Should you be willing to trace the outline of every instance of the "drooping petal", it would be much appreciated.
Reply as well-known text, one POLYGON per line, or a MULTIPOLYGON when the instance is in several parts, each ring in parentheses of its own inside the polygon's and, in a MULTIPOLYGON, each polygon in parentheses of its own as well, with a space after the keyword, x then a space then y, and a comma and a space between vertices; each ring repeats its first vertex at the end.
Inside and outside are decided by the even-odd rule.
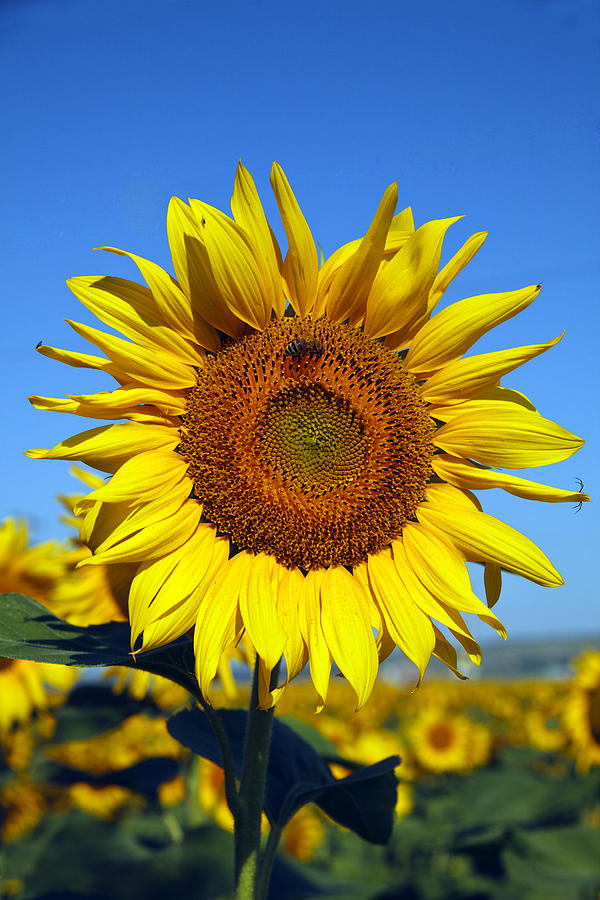
POLYGON ((211 583, 202 600, 198 613, 194 635, 194 645, 196 661, 196 672, 201 691, 205 698, 209 698, 211 685, 216 675, 223 652, 234 643, 241 627, 238 598, 243 582, 247 579, 251 561, 251 554, 243 552, 235 555, 211 583))
POLYGON ((298 596, 303 587, 304 577, 298 568, 284 571, 277 592, 277 607, 278 617, 286 636, 284 651, 288 682, 297 676, 303 669, 308 659, 308 654, 302 636, 299 623, 298 596))
POLYGON ((278 583, 278 571, 274 557, 261 553, 252 557, 248 577, 241 586, 239 596, 240 612, 248 635, 269 673, 278 663, 282 655, 286 640, 286 635, 278 616, 276 600, 278 583))
POLYGON ((443 309, 427 322, 414 337, 404 363, 407 370, 416 373, 433 372, 464 354, 483 334, 525 309, 535 299, 542 287, 538 284, 517 291, 476 296, 459 301, 443 309))
POLYGON ((288 241, 288 249, 283 266, 283 274, 289 290, 289 300, 297 315, 303 317, 313 310, 316 297, 318 277, 318 253, 311 232, 283 171, 275 161, 271 170, 270 179, 288 241))
POLYGON ((469 561, 492 562, 544 586, 556 586, 564 583, 562 578, 544 553, 531 540, 500 520, 477 510, 457 505, 450 510, 428 504, 422 504, 417 513, 419 520, 438 529, 447 535, 469 561))
POLYGON ((459 488, 480 490, 495 488, 500 488, 520 498, 548 502, 570 502, 589 501, 589 496, 581 492, 557 488, 479 466, 470 461, 446 454, 436 454, 432 460, 432 466, 437 475, 445 481, 459 488))
POLYGON ((446 539, 426 527, 416 523, 408 522, 404 528, 402 537, 407 560, 414 573, 435 597, 442 598, 445 604, 465 612, 476 614, 505 638, 506 630, 500 621, 496 618, 473 592, 464 560, 446 539))
POLYGON ((437 220, 423 224, 390 261, 382 268, 371 289, 366 305, 365 332, 373 339, 405 329, 427 309, 427 299, 438 269, 443 239, 446 231, 460 216, 449 219, 437 220))
POLYGON ((323 576, 323 570, 310 570, 299 587, 298 602, 300 629, 309 654, 309 665, 311 678, 317 694, 317 712, 321 711, 325 703, 327 695, 332 662, 332 657, 327 643, 324 636, 321 620, 321 584, 323 576))
POLYGON ((431 621, 427 615, 423 613, 400 579, 391 557, 382 553, 368 557, 367 564, 369 582, 377 603, 385 618, 386 628, 397 646, 416 666, 419 671, 419 680, 421 679, 429 662, 435 642, 431 621))
POLYGON ((475 459, 485 465, 512 468, 524 468, 535 467, 561 461, 569 457, 583 445, 583 440, 552 421, 530 411, 515 406, 513 410, 506 409, 464 413, 439 428, 434 436, 434 444, 452 455, 475 459))
POLYGON ((468 678, 457 669, 458 662, 456 650, 444 636, 435 625, 433 626, 436 639, 435 647, 432 655, 442 662, 461 680, 465 680, 468 678))
POLYGON ((472 397, 489 387, 494 386, 501 377, 556 345, 563 336, 564 332, 556 338, 543 343, 476 355, 457 360, 440 369, 424 382, 421 389, 423 399, 431 403, 443 403, 451 399, 472 397))
POLYGON ((484 582, 487 604, 490 609, 496 604, 500 597, 502 582, 502 574, 500 566, 494 563, 487 562, 484 567, 484 582))
POLYGON ((321 586, 321 622, 324 636, 332 656, 341 671, 353 688, 357 697, 357 709, 364 705, 371 693, 378 669, 378 656, 369 618, 366 600, 359 583, 346 568, 341 566, 327 568, 321 586))

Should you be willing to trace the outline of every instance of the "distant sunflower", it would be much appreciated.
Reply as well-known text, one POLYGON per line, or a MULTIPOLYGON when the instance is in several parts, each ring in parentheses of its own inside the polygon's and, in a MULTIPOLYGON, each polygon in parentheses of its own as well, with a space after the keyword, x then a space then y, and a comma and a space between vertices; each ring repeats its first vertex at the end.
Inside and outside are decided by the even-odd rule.
MULTIPOLYGON (((0 593, 18 593, 31 597, 53 611, 56 591, 67 569, 69 553, 54 542, 33 545, 29 544, 26 524, 9 518, 0 524, 0 593)), ((34 711, 44 709, 48 704, 47 686, 55 689, 54 697, 58 697, 72 685, 77 675, 76 670, 65 666, 16 659, 0 658, 0 732, 9 730, 15 723, 27 721, 34 711)))
POLYGON ((491 736, 487 729, 462 715, 447 712, 437 713, 432 710, 425 713, 412 723, 410 729, 410 742, 417 762, 423 768, 434 773, 466 771, 485 764, 489 758, 491 747, 491 736))
POLYGON ((593 766, 600 766, 600 652, 591 650, 584 653, 576 662, 576 674, 572 688, 565 697, 563 716, 565 730, 570 740, 571 748, 579 770, 586 772, 593 766))
POLYGON ((232 199, 233 219, 201 201, 171 200, 166 225, 177 280, 150 261, 109 247, 135 261, 148 287, 117 277, 73 277, 68 285, 87 308, 126 339, 74 322, 68 323, 106 356, 97 356, 40 346, 40 353, 76 367, 90 367, 114 376, 116 390, 61 399, 32 397, 35 407, 125 423, 96 427, 49 449, 29 450, 31 457, 80 460, 114 476, 79 503, 82 539, 95 554, 81 565, 137 564, 128 601, 133 647, 145 650, 167 643, 194 626, 198 680, 207 696, 221 659, 243 636, 261 660, 261 706, 271 706, 284 686, 269 694, 270 673, 283 655, 289 681, 308 663, 320 707, 324 705, 333 661, 354 688, 359 707, 369 698, 380 662, 397 645, 423 674, 432 653, 456 671, 456 650, 439 628, 445 625, 477 663, 482 655, 460 613, 474 613, 504 636, 503 624, 472 592, 465 560, 484 561, 489 606, 498 599, 501 567, 551 587, 563 580, 540 549, 513 528, 482 512, 470 489, 500 487, 520 497, 556 502, 588 499, 586 495, 545 486, 486 468, 537 466, 565 459, 582 445, 581 439, 539 415, 527 397, 499 386, 500 377, 553 346, 559 340, 462 358, 479 336, 523 310, 538 295, 540 285, 462 300, 431 316, 447 286, 483 244, 485 233, 474 234, 438 273, 443 237, 455 218, 430 221, 415 230, 410 209, 395 215, 397 185, 388 188, 364 237, 338 248, 322 265, 310 230, 281 168, 275 163, 270 177, 289 245, 283 260, 250 174, 239 164, 232 199))

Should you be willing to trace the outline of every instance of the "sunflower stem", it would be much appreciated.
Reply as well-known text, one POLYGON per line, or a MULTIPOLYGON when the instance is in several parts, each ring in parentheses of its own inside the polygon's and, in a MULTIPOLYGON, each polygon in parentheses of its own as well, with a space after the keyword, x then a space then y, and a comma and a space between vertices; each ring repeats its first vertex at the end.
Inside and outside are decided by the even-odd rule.
MULTIPOLYGON (((261 833, 261 820, 263 808, 274 709, 264 710, 259 708, 258 686, 260 659, 256 657, 252 689, 248 711, 248 722, 245 743, 243 765, 238 798, 239 804, 235 818, 235 900, 256 900, 261 833)), ((276 681, 278 665, 272 674, 272 685, 276 681)))
POLYGON ((272 870, 276 853, 283 830, 280 825, 273 824, 269 833, 258 876, 256 900, 267 900, 268 892, 272 870))

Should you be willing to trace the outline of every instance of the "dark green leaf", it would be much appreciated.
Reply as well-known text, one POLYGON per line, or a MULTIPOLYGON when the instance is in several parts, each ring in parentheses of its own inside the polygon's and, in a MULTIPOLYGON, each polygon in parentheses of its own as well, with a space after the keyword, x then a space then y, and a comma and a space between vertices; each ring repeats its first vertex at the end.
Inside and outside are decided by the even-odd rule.
MULTIPOLYGON (((392 770, 400 763, 399 757, 391 757, 372 766, 362 767, 342 780, 334 778, 325 762, 306 741, 281 722, 274 720, 270 752, 264 810, 271 822, 283 825, 306 803, 313 801, 341 825, 354 831, 365 840, 379 844, 387 843, 392 833, 397 781, 392 770)), ((199 755, 221 765, 221 753, 208 718, 200 709, 181 711, 169 719, 168 726, 171 735, 199 755)), ((247 713, 235 710, 218 710, 217 713, 227 734, 238 779, 241 773, 247 713)))
POLYGON ((186 638, 158 649, 132 656, 130 652, 130 629, 128 623, 118 622, 84 627, 72 625, 58 618, 31 598, 12 593, 0 595, 0 657, 24 659, 82 667, 119 665, 151 672, 171 679, 197 695, 198 687, 194 674, 193 642, 186 638))

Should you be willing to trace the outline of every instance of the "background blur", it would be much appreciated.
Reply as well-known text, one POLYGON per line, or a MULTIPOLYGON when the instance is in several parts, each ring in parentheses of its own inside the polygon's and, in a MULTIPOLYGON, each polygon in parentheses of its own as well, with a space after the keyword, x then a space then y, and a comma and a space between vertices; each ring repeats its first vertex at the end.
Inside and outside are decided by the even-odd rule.
MULTIPOLYGON (((66 463, 27 460, 24 448, 50 445, 97 422, 32 410, 24 399, 31 394, 54 396, 107 389, 111 379, 46 360, 33 352, 37 341, 71 349, 89 349, 61 319, 92 320, 63 284, 70 275, 110 274, 139 279, 133 263, 89 248, 107 244, 139 253, 171 270, 164 223, 169 196, 196 197, 227 210, 237 161, 241 157, 254 176, 275 230, 282 236, 267 178, 273 158, 284 167, 317 241, 327 256, 339 245, 363 234, 388 183, 399 179, 400 207, 412 205, 417 226, 428 219, 467 214, 448 232, 442 264, 473 231, 490 230, 487 243, 446 294, 445 301, 545 282, 536 304, 480 341, 475 352, 544 341, 567 329, 560 345, 504 380, 532 398, 541 412, 587 440, 585 448, 563 464, 516 474, 575 490, 580 477, 587 492, 598 498, 597 330, 600 274, 598 225, 600 114, 598 109, 600 10, 597 0, 429 3, 381 2, 226 3, 219 5, 188 0, 0 0, 0 75, 7 91, 3 106, 2 327, 0 331, 4 425, 1 455, 3 493, 0 515, 27 516, 34 540, 65 536, 54 495, 77 490, 66 463)), ((600 631, 597 582, 598 504, 587 504, 577 515, 570 505, 542 505, 489 491, 482 495, 485 510, 504 519, 541 545, 564 576, 566 587, 550 590, 507 576, 499 612, 513 637, 592 635, 600 631)))

